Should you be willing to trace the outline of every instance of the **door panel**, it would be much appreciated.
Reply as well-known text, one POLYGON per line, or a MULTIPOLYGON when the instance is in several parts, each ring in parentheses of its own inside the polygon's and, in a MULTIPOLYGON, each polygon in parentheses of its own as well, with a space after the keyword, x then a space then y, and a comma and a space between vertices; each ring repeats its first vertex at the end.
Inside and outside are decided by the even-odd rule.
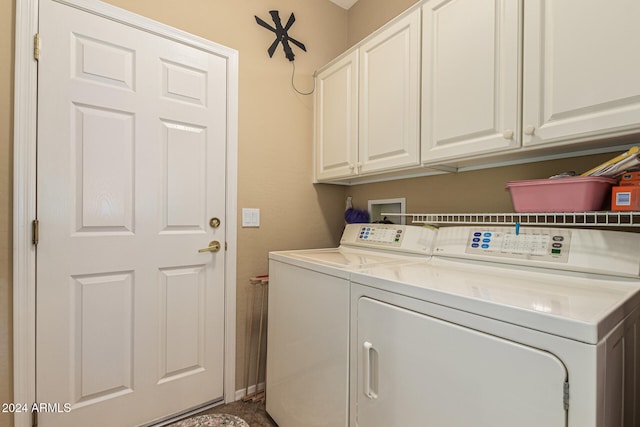
POLYGON ((363 297, 358 301, 357 324, 358 365, 356 398, 357 424, 364 427, 407 425, 437 427, 566 427, 563 393, 567 373, 563 363, 552 354, 388 304, 363 297))
POLYGON ((38 159, 38 213, 41 239, 37 251, 37 401, 70 403, 70 413, 40 413, 40 423, 45 427, 76 425, 109 426, 140 425, 223 397, 224 313, 224 253, 197 253, 215 239, 225 244, 225 227, 211 228, 207 219, 216 216, 225 224, 225 178, 227 102, 227 59, 223 56, 168 39, 53 1, 40 1, 41 55, 39 65, 38 159))
POLYGON ((206 288, 205 266, 161 269, 160 286, 161 317, 160 322, 160 383, 165 382, 187 373, 195 373, 205 368, 203 357, 205 348, 205 309, 203 305, 206 288), (184 307, 194 308, 189 312, 184 312, 184 307))
POLYGON ((163 225, 162 233, 173 232, 206 232, 206 193, 206 149, 207 137, 205 129, 178 123, 162 121, 163 155, 163 171, 162 182, 166 183, 163 193, 162 203, 163 225))
POLYGON ((73 176, 76 196, 75 213, 76 233, 90 233, 133 232, 134 214, 133 210, 134 178, 133 162, 135 116, 129 112, 108 110, 97 106, 73 105, 72 128, 75 132, 71 155, 75 158, 73 176))
POLYGON ((576 139, 587 140, 616 133, 633 133, 639 131, 640 103, 640 80, 637 74, 640 63, 639 55, 629 54, 640 50, 640 3, 634 0, 619 0, 603 3, 597 0, 569 0, 560 2, 544 0, 526 0, 524 4, 523 123, 525 145, 556 144, 569 143, 576 139))
POLYGON ((428 2, 423 6, 422 109, 422 162, 435 163, 450 159, 467 158, 491 152, 520 148, 519 129, 519 80, 518 51, 520 44, 518 2, 498 0, 438 0, 428 2))
POLYGON ((316 179, 324 180, 349 176, 356 174, 358 125, 358 51, 353 51, 326 69, 322 70, 317 77, 317 89, 315 101, 316 119, 315 125, 316 163, 316 179))
POLYGON ((419 164, 420 103, 419 99, 420 81, 420 10, 414 10, 362 44, 359 49, 359 116, 358 173, 366 173, 406 166, 413 166, 419 164))
POLYGON ((87 275, 73 277, 72 291, 73 301, 71 306, 72 316, 71 354, 72 376, 76 381, 72 386, 75 393, 73 400, 83 407, 98 399, 110 399, 133 391, 133 352, 132 339, 134 335, 133 326, 133 271, 111 274, 87 275))

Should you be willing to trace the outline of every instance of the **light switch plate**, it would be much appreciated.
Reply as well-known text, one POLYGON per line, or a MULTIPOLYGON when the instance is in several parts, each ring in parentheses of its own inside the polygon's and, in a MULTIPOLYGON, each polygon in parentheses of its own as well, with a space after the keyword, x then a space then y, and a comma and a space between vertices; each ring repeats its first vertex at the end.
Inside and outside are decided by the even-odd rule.
POLYGON ((256 208, 242 208, 242 227, 260 227, 260 209, 256 208))

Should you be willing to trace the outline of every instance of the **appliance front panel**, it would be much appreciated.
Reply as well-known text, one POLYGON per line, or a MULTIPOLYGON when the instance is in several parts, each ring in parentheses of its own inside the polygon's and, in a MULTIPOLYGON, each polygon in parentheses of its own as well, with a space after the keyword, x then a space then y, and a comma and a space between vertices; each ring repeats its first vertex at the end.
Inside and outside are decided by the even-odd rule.
POLYGON ((454 427, 482 426, 503 427, 565 427, 567 418, 563 393, 567 374, 564 364, 553 354, 362 296, 357 305, 357 389, 356 393, 357 425, 365 427, 411 426, 454 427))

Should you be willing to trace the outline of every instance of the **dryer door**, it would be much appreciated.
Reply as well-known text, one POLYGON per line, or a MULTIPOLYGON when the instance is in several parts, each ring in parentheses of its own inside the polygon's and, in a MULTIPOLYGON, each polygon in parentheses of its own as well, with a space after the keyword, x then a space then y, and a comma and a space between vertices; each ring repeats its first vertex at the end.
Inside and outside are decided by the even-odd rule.
POLYGON ((358 301, 357 328, 358 343, 357 404, 357 425, 365 427, 412 426, 445 427, 566 427, 566 411, 564 407, 564 385, 567 375, 564 364, 552 354, 398 307, 363 297, 358 301))

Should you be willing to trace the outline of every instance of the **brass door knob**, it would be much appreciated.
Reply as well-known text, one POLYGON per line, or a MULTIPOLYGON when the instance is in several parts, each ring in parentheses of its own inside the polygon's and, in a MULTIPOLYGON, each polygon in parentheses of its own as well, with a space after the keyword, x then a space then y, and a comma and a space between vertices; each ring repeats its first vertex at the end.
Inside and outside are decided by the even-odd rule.
POLYGON ((208 247, 204 248, 198 250, 199 253, 208 252, 217 252, 221 249, 221 245, 220 242, 216 241, 211 241, 208 247))

